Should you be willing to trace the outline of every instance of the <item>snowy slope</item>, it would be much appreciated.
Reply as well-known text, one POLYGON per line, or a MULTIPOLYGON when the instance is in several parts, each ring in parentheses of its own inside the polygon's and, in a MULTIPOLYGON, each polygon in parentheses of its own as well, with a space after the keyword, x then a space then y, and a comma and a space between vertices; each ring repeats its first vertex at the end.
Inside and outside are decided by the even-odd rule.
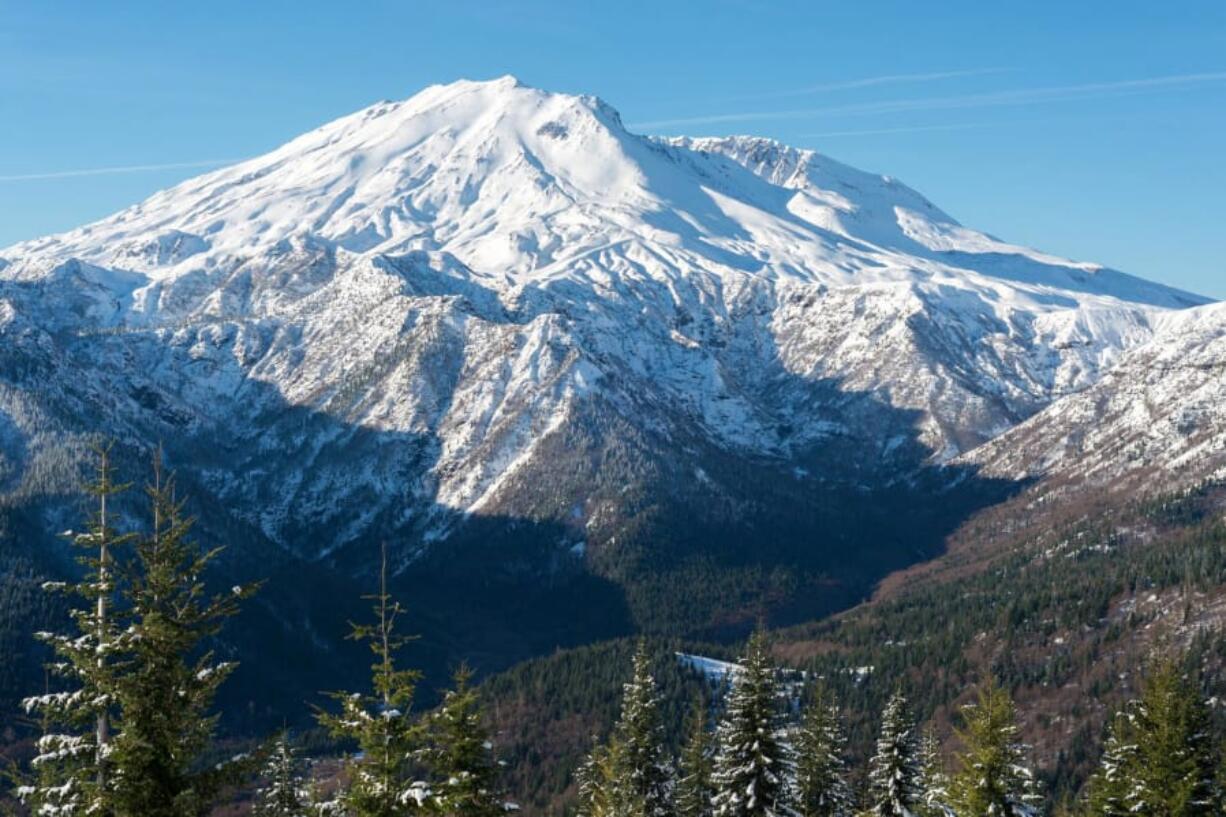
POLYGON ((743 462, 790 480, 887 482, 976 448, 1066 395, 1092 386, 1131 349, 1143 348, 1174 313, 1203 299, 1095 266, 1048 256, 968 229, 898 181, 849 168, 818 154, 755 138, 661 140, 629 133, 614 110, 596 98, 547 93, 508 79, 430 87, 405 102, 384 102, 314 130, 264 156, 183 183, 98 223, 0 250, 0 491, 34 494, 63 470, 53 452, 101 426, 127 439, 183 439, 180 460, 208 490, 275 542, 316 556, 387 529, 426 549, 474 512, 553 520, 570 531, 565 547, 618 534, 605 524, 630 483, 688 484, 712 497, 736 493, 727 462, 743 462))
POLYGON ((1226 304, 1216 304, 1162 316, 1157 322, 1154 338, 1129 352, 1092 387, 1058 401, 1021 425, 967 455, 967 461, 985 466, 988 472, 1013 480, 1042 477, 1120 487, 1169 488, 1215 475, 1226 476, 1226 304))

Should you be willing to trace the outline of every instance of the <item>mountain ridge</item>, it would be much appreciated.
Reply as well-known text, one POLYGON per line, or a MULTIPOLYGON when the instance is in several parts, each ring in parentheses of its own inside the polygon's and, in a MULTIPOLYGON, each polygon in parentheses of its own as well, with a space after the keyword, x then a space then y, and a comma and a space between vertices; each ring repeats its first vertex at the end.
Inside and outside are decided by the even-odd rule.
POLYGON ((1052 404, 1044 411, 962 458, 984 466, 986 472, 1017 479, 1055 476, 1074 485, 1113 486, 1118 490, 1137 490, 1154 481, 1171 488, 1226 474, 1226 375, 1226 304, 1218 303, 1161 316, 1152 339, 1130 350, 1095 385, 1052 404))

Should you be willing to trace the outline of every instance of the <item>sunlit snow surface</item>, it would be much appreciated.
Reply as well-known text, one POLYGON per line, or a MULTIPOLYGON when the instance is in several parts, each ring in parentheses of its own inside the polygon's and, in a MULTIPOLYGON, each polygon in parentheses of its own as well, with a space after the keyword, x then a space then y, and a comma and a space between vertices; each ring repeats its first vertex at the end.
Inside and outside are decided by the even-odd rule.
POLYGON ((676 656, 680 665, 701 674, 708 682, 716 684, 733 679, 743 671, 743 667, 736 663, 724 661, 703 656, 677 652, 676 656))

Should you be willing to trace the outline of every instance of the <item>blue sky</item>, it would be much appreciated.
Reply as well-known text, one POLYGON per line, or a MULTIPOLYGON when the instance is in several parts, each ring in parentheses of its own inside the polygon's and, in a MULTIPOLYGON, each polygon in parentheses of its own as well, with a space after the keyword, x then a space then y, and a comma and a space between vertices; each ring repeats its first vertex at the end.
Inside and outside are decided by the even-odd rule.
POLYGON ((0 246, 96 219, 221 161, 257 155, 317 125, 381 99, 403 98, 432 83, 513 73, 526 83, 553 90, 599 94, 639 131, 694 134, 753 133, 820 150, 855 166, 896 176, 969 225, 1012 240, 1226 299, 1226 1, 1204 0, 1166 4, 1121 2, 763 2, 716 0, 705 2, 408 2, 59 2, 0 2, 0 246))

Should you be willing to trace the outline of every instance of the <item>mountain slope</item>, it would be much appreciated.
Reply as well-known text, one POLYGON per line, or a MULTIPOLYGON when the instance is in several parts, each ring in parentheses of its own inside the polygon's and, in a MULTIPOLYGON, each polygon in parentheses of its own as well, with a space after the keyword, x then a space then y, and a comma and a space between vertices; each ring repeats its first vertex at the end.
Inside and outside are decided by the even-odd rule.
MULTIPOLYGON (((93 225, 0 250, 0 514, 6 543, 33 554, 72 521, 85 441, 97 433, 117 437, 130 465, 156 440, 201 506, 205 538, 229 541, 233 571, 310 576, 322 596, 369 571, 375 542, 390 542, 402 586, 436 617, 423 623, 439 653, 486 650, 491 663, 635 629, 721 635, 766 614, 795 622, 853 603, 886 572, 934 554, 965 515, 1014 489, 1013 478, 981 478, 977 463, 956 460, 1067 395, 1089 387, 1181 310, 1204 300, 1116 272, 1023 249, 966 228, 903 184, 759 138, 663 140, 632 134, 600 99, 546 93, 506 79, 432 87, 404 102, 378 104, 315 130, 262 157, 188 181, 93 225)), ((327 633, 331 606, 301 599, 300 634, 327 633)))
POLYGON ((1154 338, 1130 351, 1093 386, 1056 402, 1042 412, 966 456, 966 460, 985 467, 985 471, 1012 479, 1038 478, 1132 490, 1157 485, 1190 484, 1224 472, 1226 468, 1226 309, 1221 303, 1162 316, 1157 323, 1154 338))

